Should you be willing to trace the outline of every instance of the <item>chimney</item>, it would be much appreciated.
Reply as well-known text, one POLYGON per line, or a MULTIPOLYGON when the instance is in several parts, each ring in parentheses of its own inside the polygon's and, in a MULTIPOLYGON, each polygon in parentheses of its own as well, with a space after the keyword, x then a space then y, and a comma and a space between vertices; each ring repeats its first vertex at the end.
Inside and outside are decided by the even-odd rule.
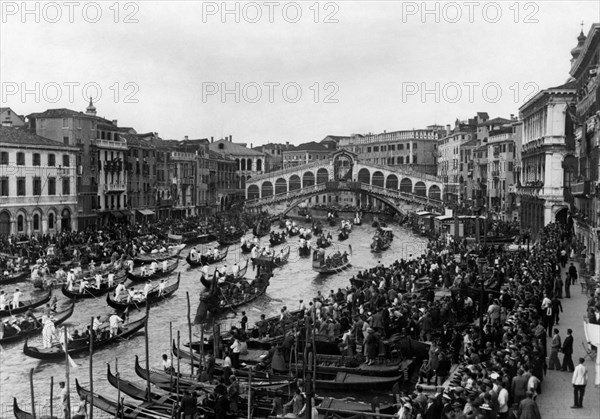
POLYGON ((229 142, 232 142, 232 135, 230 135, 229 138, 229 142))
POLYGON ((290 147, 289 146, 289 141, 286 141, 286 146, 290 147))
POLYGON ((12 127, 12 120, 7 116, 5 120, 3 121, 2 122, 2 126, 5 127, 12 127))
MULTIPOLYGON (((254 148, 253 147, 253 145, 251 142, 250 144, 250 149, 254 148)), ((231 137, 230 136, 230 138, 231 138, 231 137)))
POLYGON ((188 136, 186 136, 188 135, 184 136, 184 140, 187 141, 188 140, 188 136))
POLYGON ((383 132, 385 135, 386 131, 386 130, 384 130, 383 132))
POLYGON ((116 120, 112 120, 113 125, 118 126, 118 120, 114 119, 116 120))
POLYGON ((211 136, 211 141, 209 142, 213 143, 214 142, 214 138, 215 137, 211 136))
POLYGON ((451 125, 449 124, 446 125, 446 130, 447 134, 450 134, 451 130, 451 125))

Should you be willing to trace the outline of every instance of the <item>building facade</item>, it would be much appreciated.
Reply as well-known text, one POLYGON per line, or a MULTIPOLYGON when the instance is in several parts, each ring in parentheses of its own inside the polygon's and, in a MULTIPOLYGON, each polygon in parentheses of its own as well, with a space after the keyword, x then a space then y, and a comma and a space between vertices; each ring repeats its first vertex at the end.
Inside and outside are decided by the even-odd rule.
POLYGON ((252 144, 249 149, 245 143, 234 143, 231 135, 227 138, 216 141, 212 141, 209 145, 209 150, 220 154, 229 158, 235 162, 237 167, 236 173, 239 184, 233 189, 245 191, 246 180, 253 176, 265 173, 265 164, 266 156, 264 152, 257 151, 252 149, 252 144))
POLYGON ((62 231, 77 230, 76 158, 78 147, 63 145, 49 139, 41 137, 24 129, 13 127, 6 123, 0 129, 0 236, 51 234, 62 231))
POLYGON ((295 146, 291 146, 289 149, 282 151, 283 165, 283 169, 311 163, 315 161, 328 159, 333 150, 325 144, 312 141, 295 146))
POLYGON ((21 127, 25 125, 25 119, 23 116, 19 115, 13 111, 10 107, 0 107, 0 123, 5 124, 8 126, 17 127, 21 127))
POLYGON ((288 142, 284 143, 269 143, 262 146, 254 147, 253 150, 264 153, 266 158, 265 163, 265 171, 267 172, 279 170, 283 168, 283 152, 294 147, 288 142))
MULTIPOLYGON (((574 221, 574 233, 586 247, 586 252, 594 256, 597 262, 600 255, 599 229, 600 225, 600 179, 599 175, 600 153, 600 79, 598 75, 600 60, 600 23, 592 24, 586 38, 582 31, 578 38, 578 44, 571 52, 572 57, 570 74, 574 80, 575 94, 575 111, 577 123, 575 134, 575 153, 568 155, 574 164, 566 164, 565 180, 569 183, 572 200, 572 217, 574 221)), ((600 268, 596 262, 596 274, 600 273, 600 268)))
POLYGON ((522 230, 531 230, 534 238, 544 226, 556 220, 567 222, 568 205, 565 199, 563 162, 567 154, 575 152, 575 142, 574 123, 572 115, 575 96, 575 83, 569 82, 563 85, 541 91, 518 109, 522 120, 521 181, 517 189, 520 201, 520 221, 522 230))
POLYGON ((349 137, 339 137, 337 147, 362 155, 367 163, 401 167, 429 174, 436 174, 438 138, 444 131, 442 126, 433 125, 423 129, 387 132, 376 134, 355 134, 349 137))

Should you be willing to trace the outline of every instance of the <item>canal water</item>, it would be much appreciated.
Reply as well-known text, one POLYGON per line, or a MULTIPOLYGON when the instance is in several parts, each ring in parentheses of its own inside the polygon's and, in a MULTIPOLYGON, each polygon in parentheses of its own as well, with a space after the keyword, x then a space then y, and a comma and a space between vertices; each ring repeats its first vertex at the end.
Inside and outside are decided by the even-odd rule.
MULTIPOLYGON (((352 267, 342 272, 327 276, 319 275, 311 269, 312 259, 308 257, 300 258, 297 251, 298 237, 290 238, 287 243, 276 247, 292 246, 289 263, 275 270, 266 294, 252 304, 237 309, 237 315, 230 313, 218 318, 223 330, 241 320, 241 311, 245 310, 251 324, 260 318, 260 314, 276 315, 285 304, 290 310, 298 309, 299 299, 310 300, 319 291, 326 296, 330 290, 345 287, 349 284, 348 279, 360 270, 372 267, 380 261, 386 266, 398 259, 422 254, 426 248, 426 239, 415 235, 406 228, 393 226, 395 238, 390 249, 379 254, 370 253, 371 239, 375 231, 369 222, 359 226, 354 226, 349 239, 341 243, 337 241, 337 227, 330 227, 324 223, 326 231, 331 231, 334 237, 334 245, 327 249, 327 253, 340 249, 342 253, 352 246, 352 267)), ((50 378, 54 376, 54 414, 59 413, 58 382, 65 379, 65 363, 46 362, 27 357, 22 352, 24 341, 4 346, 0 350, 0 418, 12 418, 12 401, 15 396, 23 408, 30 409, 29 370, 34 368, 34 386, 38 411, 49 413, 50 378)), ((169 322, 173 324, 174 339, 179 329, 182 343, 188 340, 186 291, 190 295, 192 321, 194 316, 199 296, 204 289, 199 280, 199 269, 193 269, 182 259, 176 272, 181 272, 181 286, 173 297, 151 308, 149 326, 150 366, 161 369, 161 355, 169 352, 169 322)), ((106 381, 106 364, 110 363, 113 371, 117 357, 119 371, 123 378, 143 384, 142 380, 134 372, 134 358, 137 353, 142 363, 145 358, 143 333, 139 333, 130 339, 100 350, 93 356, 94 391, 115 400, 118 392, 106 381)), ((105 297, 77 302, 74 314, 66 324, 82 331, 89 324, 91 316, 112 314, 112 310, 106 304, 105 297)), ((74 388, 75 378, 87 388, 89 381, 89 357, 83 356, 74 358, 79 367, 71 370, 71 403, 78 403, 74 388)), ((246 255, 240 254, 239 245, 232 245, 225 263, 230 266, 237 262, 243 266, 246 255)), ((66 307, 67 301, 59 290, 54 290, 59 299, 59 307, 66 307)), ((40 337, 30 338, 30 345, 41 345, 40 337)), ((130 314, 130 321, 144 314, 133 310, 130 314)), ((190 365, 182 360, 182 372, 189 373, 190 365)), ((16 286, 12 285, 4 288, 10 295, 16 286)), ((254 274, 249 267, 246 278, 251 278, 254 274)), ((183 259, 187 255, 188 249, 182 251, 183 259)), ((267 236, 262 238, 262 242, 268 242, 267 236)), ((275 223, 272 229, 279 230, 275 223)), ((205 246, 213 246, 218 244, 211 243, 205 246)))

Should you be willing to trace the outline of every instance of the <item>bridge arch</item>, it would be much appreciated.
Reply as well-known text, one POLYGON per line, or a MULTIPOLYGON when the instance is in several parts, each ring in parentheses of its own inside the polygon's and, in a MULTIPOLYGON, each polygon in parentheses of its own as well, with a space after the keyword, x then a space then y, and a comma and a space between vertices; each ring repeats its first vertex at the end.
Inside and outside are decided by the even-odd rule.
POLYGON ((326 183, 329 179, 329 174, 328 170, 324 168, 321 168, 317 170, 316 182, 317 184, 321 184, 326 183))
POLYGON ((372 178, 372 185, 374 186, 383 187, 384 185, 384 176, 382 172, 381 171, 377 171, 373 173, 372 178))
POLYGON ((313 172, 309 171, 308 171, 303 174, 302 179, 302 187, 304 188, 312 186, 315 184, 315 177, 313 172))
POLYGON ((387 189, 391 189, 398 190, 399 183, 398 182, 398 178, 395 174, 391 174, 386 178, 386 182, 385 186, 387 189))
POLYGON ((371 177, 370 172, 367 168, 363 168, 359 170, 358 175, 358 182, 367 184, 371 184, 371 177))
POLYGON ((250 200, 252 200, 260 198, 260 190, 258 186, 259 185, 250 185, 248 188, 248 195, 247 199, 250 200))
POLYGON ((441 190, 439 186, 434 184, 429 187, 428 197, 431 199, 440 200, 441 200, 441 190))
POLYGON ((275 186, 275 194, 287 193, 287 188, 288 186, 286 180, 282 178, 278 178, 276 181, 275 186))
POLYGON ((264 181, 261 188, 261 197, 268 197, 273 195, 273 184, 269 181, 264 181))
POLYGON ((416 183, 414 189, 414 194, 418 196, 426 197, 427 195, 427 188, 424 182, 420 181, 416 183))
POLYGON ((407 193, 411 193, 413 192, 412 190, 413 186, 412 181, 410 178, 404 178, 401 180, 400 187, 400 191, 403 192, 407 193))
POLYGON ((301 181, 299 176, 294 174, 295 175, 290 176, 289 181, 289 191, 291 191, 301 189, 301 181))

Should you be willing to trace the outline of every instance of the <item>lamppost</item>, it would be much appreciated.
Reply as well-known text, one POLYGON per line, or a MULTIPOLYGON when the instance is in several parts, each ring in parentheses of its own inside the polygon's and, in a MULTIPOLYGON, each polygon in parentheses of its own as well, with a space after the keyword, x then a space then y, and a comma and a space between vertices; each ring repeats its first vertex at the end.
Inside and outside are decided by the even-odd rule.
POLYGON ((480 330, 483 330, 483 316, 484 310, 483 306, 484 302, 484 294, 485 290, 484 285, 485 282, 483 274, 484 268, 487 262, 487 259, 483 257, 479 257, 476 262, 478 266, 479 274, 480 288, 479 311, 479 324, 480 330))

